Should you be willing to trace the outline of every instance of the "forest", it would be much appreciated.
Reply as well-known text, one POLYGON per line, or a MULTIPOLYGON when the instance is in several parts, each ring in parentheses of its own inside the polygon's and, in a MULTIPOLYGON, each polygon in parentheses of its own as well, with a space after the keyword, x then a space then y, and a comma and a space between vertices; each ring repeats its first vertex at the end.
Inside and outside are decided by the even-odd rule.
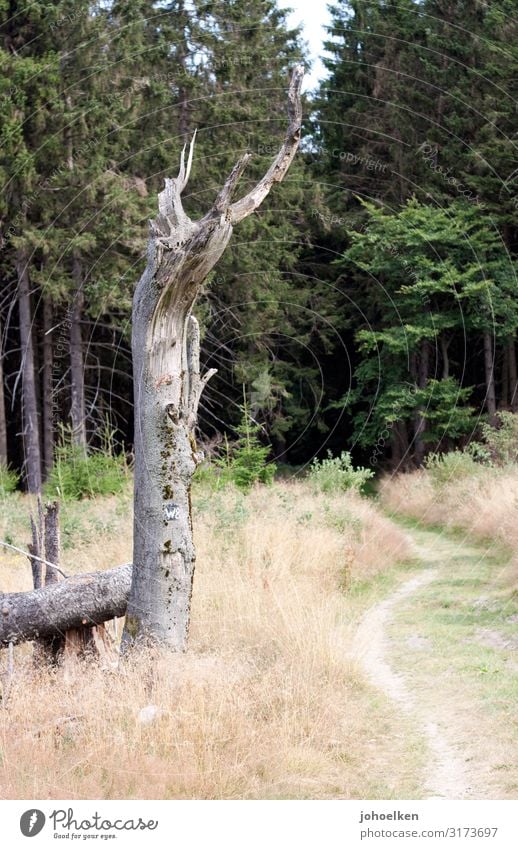
MULTIPOLYGON (((305 92, 303 144, 282 190, 247 221, 207 282, 197 308, 202 327, 202 361, 219 370, 204 397, 199 430, 210 447, 234 440, 245 396, 273 460, 301 467, 314 457, 349 449, 358 462, 404 470, 420 466, 427 454, 466 445, 481 422, 517 408, 515 257, 517 236, 513 82, 516 32, 511 2, 362 2, 334 4, 324 59, 327 74, 315 91, 305 92), (446 55, 439 47, 452 31, 455 36, 446 55)), ((2 12, 1 169, 1 323, 0 462, 21 475, 24 488, 36 492, 52 470, 56 447, 68 442, 98 450, 109 432, 112 449, 131 456, 133 436, 130 298, 145 261, 147 225, 164 179, 196 129, 196 157, 185 206, 199 216, 239 154, 253 153, 246 179, 251 182, 264 170, 283 132, 288 69, 306 57, 302 33, 288 28, 285 13, 267 0, 95 3, 66 0, 62 2, 6 3, 2 12)))
POLYGON ((299 26, 277 0, 36 0, 30 3, 0 1, 0 617, 0 799, 514 800, 517 792, 518 451, 516 74, 518 33, 512 0, 341 0, 330 5, 319 60, 310 45, 311 11, 299 26))

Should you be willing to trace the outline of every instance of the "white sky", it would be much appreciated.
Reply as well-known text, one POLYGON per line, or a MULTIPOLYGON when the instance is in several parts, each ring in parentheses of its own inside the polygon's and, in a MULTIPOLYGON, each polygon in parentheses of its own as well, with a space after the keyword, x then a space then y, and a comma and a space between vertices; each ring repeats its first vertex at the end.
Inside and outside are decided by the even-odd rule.
POLYGON ((308 42, 313 66, 311 72, 306 79, 304 89, 313 89, 325 73, 325 69, 318 57, 322 52, 322 44, 326 34, 324 28, 324 24, 329 22, 330 18, 327 8, 329 0, 279 0, 279 6, 284 9, 292 7, 293 11, 288 18, 288 23, 292 26, 303 24, 304 39, 308 42))

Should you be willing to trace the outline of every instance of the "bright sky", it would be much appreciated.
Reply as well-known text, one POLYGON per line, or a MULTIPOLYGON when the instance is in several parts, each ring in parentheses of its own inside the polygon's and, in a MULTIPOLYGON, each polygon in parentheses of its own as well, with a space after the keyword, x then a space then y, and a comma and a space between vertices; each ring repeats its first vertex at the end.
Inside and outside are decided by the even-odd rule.
POLYGON ((304 89, 313 89, 325 73, 325 69, 318 57, 322 52, 322 44, 326 34, 323 25, 329 22, 330 18, 327 8, 329 0, 280 0, 279 4, 280 8, 292 8, 293 12, 288 18, 289 25, 295 26, 302 23, 304 37, 309 45, 313 67, 305 82, 304 89))

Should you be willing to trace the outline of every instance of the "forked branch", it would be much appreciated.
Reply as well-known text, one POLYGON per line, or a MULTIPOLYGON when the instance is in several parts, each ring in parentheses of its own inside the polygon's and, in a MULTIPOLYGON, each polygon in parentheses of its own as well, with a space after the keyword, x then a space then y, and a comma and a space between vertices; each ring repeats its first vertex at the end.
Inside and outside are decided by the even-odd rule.
POLYGON ((277 156, 264 176, 250 192, 231 206, 231 217, 232 225, 240 221, 256 210, 268 194, 273 184, 282 181, 296 153, 300 140, 302 118, 301 89, 304 72, 303 66, 299 65, 293 70, 288 95, 288 109, 289 123, 284 142, 277 156))

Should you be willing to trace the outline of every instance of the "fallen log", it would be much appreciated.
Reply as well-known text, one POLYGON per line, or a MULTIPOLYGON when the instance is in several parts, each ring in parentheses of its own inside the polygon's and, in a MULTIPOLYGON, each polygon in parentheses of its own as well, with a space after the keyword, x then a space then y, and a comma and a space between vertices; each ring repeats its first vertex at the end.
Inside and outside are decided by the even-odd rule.
POLYGON ((34 591, 0 594, 0 646, 63 635, 71 629, 100 624, 108 620, 125 615, 131 583, 132 565, 126 564, 106 571, 99 571, 71 576, 62 581, 49 584, 34 591))

